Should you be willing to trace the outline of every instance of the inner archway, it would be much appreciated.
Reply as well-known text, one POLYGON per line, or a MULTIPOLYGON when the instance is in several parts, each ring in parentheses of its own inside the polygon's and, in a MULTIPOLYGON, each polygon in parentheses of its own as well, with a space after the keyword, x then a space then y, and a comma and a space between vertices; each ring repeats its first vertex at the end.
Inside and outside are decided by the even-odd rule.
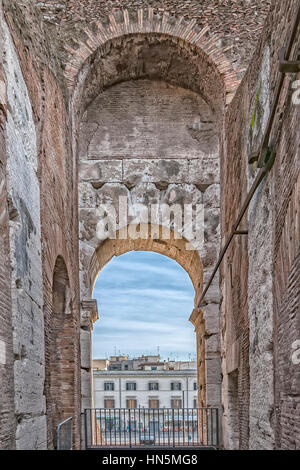
POLYGON ((96 280, 103 267, 114 257, 130 251, 152 251, 166 256, 178 262, 189 275, 195 291, 194 307, 190 319, 197 333, 197 370, 201 396, 201 406, 220 406, 219 293, 217 282, 206 298, 206 304, 201 310, 198 305, 204 282, 210 275, 218 256, 220 237, 220 201, 219 136, 226 95, 224 76, 204 51, 185 40, 154 32, 119 36, 100 45, 82 64, 73 87, 72 99, 75 135, 73 143, 78 155, 80 258, 81 336, 82 408, 92 408, 91 332, 98 315, 96 302, 92 295, 96 280), (185 233, 185 228, 191 228, 201 212, 203 217, 201 241, 196 248, 186 248, 194 238, 185 233), (127 227, 137 233, 148 226, 147 235, 118 236, 127 227), (169 228, 171 232, 169 239, 152 231, 152 227, 169 228), (98 230, 108 212, 106 223, 116 236, 98 230), (166 207, 173 213, 165 225, 162 214, 166 207), (182 226, 186 208, 189 212, 192 220, 182 226), (152 215, 158 206, 159 216, 152 215))
POLYGON ((69 277, 64 259, 60 256, 58 256, 54 267, 52 289, 51 321, 46 339, 46 365, 45 390, 48 421, 48 439, 50 448, 57 449, 57 431, 59 423, 72 416, 75 406, 75 386, 74 365, 75 361, 74 344, 74 324, 71 291, 70 286, 69 277))

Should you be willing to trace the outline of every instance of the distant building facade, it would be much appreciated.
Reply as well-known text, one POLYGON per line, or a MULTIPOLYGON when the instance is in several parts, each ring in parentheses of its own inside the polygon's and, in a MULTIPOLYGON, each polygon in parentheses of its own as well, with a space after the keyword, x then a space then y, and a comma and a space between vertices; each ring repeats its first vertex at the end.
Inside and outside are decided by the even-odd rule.
POLYGON ((196 369, 196 361, 174 361, 166 360, 162 361, 160 355, 143 355, 139 357, 130 359, 128 355, 120 355, 118 356, 112 356, 108 359, 97 359, 93 360, 93 369, 99 370, 120 371, 154 370, 191 370, 196 369))
POLYGON ((111 409, 120 408, 148 408, 152 409, 163 408, 172 408, 176 409, 185 408, 197 408, 197 374, 193 362, 190 369, 184 367, 180 371, 180 363, 172 363, 171 369, 169 369, 169 363, 160 361, 160 356, 142 356, 141 358, 129 360, 127 356, 121 359, 109 361, 106 370, 97 368, 98 361, 94 361, 93 379, 94 401, 94 408, 101 408, 111 409), (109 369, 117 365, 119 370, 109 369), (128 370, 123 368, 128 365, 128 370))

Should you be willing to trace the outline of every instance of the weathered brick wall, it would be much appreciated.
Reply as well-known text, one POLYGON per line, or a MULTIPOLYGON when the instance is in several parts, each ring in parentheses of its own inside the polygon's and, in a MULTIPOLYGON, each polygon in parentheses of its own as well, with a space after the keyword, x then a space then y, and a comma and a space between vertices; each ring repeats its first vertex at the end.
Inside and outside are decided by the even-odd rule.
MULTIPOLYGON (((34 220, 34 226, 30 229, 29 224, 22 223, 22 231, 31 230, 42 241, 41 246, 36 241, 33 248, 29 246, 30 269, 36 271, 27 277, 20 272, 17 287, 22 294, 23 288, 34 289, 38 299, 32 295, 35 306, 31 318, 28 314, 28 327, 32 333, 26 332, 25 345, 33 338, 32 346, 22 349, 22 323, 18 323, 19 339, 21 353, 16 357, 19 362, 27 360, 28 368, 20 367, 15 380, 17 403, 21 401, 18 411, 18 424, 19 428, 17 446, 23 448, 52 447, 53 443, 49 375, 51 366, 49 356, 53 343, 57 342, 61 344, 62 335, 66 334, 66 330, 56 328, 52 321, 53 301, 53 279, 55 262, 58 256, 63 256, 70 279, 70 294, 72 301, 72 311, 68 318, 68 335, 73 337, 68 349, 68 362, 72 363, 71 374, 67 370, 61 382, 68 387, 70 396, 61 407, 61 418, 73 416, 74 448, 80 447, 80 352, 78 323, 79 319, 77 233, 77 194, 75 190, 76 181, 70 141, 70 122, 60 77, 61 70, 57 65, 53 51, 47 48, 47 35, 43 30, 38 16, 31 8, 31 2, 25 10, 14 2, 5 2, 5 12, 16 51, 14 66, 21 70, 10 81, 12 88, 15 80, 23 81, 26 92, 23 96, 17 96, 19 113, 26 105, 29 119, 30 131, 23 132, 18 120, 20 138, 24 139, 24 155, 28 155, 35 163, 34 186, 26 176, 29 166, 25 159, 13 174, 24 180, 24 191, 32 191, 23 197, 27 207, 31 200, 35 207, 28 210, 34 220), (29 364, 29 350, 34 362, 38 356, 39 367, 29 364), (29 377, 30 369, 37 377, 29 377), (36 152, 31 152, 31 146, 35 146, 36 152)), ((18 244, 23 254, 16 255, 16 264, 21 267, 25 253, 26 239, 18 244)), ((12 136, 11 149, 15 149, 17 144, 16 135, 12 136)), ((14 192, 18 186, 12 184, 14 192)), ((17 315, 18 307, 12 312, 17 315)), ((19 94, 24 90, 19 86, 19 94)))
MULTIPOLYGON (((280 137, 274 167, 262 183, 240 227, 249 229, 249 237, 235 237, 223 263, 221 279, 223 298, 222 306, 223 356, 223 392, 225 412, 225 424, 229 425, 224 444, 246 448, 299 448, 297 428, 299 421, 299 367, 291 362, 292 344, 299 337, 299 223, 297 228, 299 206, 299 106, 295 106, 291 98, 295 76, 286 77, 272 133, 280 137), (235 396, 232 401, 232 385, 236 379, 235 396), (231 374, 236 374, 237 378, 233 380, 231 374)), ((262 39, 240 88, 227 112, 221 169, 222 181, 222 231, 223 243, 231 228, 257 170, 247 164, 249 152, 255 150, 260 143, 269 113, 278 74, 278 57, 280 49, 286 42, 293 23, 298 2, 292 0, 288 2, 273 2, 271 12, 265 27, 262 39)), ((296 59, 299 48, 299 32, 292 52, 296 59)))
POLYGON ((222 0, 206 0, 202 1, 192 0, 188 2, 177 0, 162 1, 158 0, 115 0, 108 2, 99 2, 94 0, 74 1, 65 0, 58 2, 51 0, 45 1, 35 0, 46 22, 52 28, 57 24, 63 42, 71 46, 86 36, 85 30, 87 26, 95 25, 99 20, 105 26, 110 22, 112 12, 117 17, 122 16, 122 11, 127 10, 130 23, 137 23, 138 10, 144 8, 144 19, 148 16, 148 7, 153 11, 153 19, 154 23, 160 20, 165 12, 169 13, 171 20, 175 26, 177 18, 183 18, 180 28, 184 29, 191 21, 195 24, 198 31, 207 27, 206 35, 208 40, 214 42, 214 46, 224 50, 226 55, 232 61, 233 67, 242 74, 250 60, 254 44, 259 38, 264 20, 269 8, 270 0, 262 2, 258 0, 247 2, 241 2, 241 0, 231 0, 224 3, 222 0), (74 24, 76 20, 76 32, 74 35, 74 24))
POLYGON ((182 88, 176 87, 163 82, 144 80, 136 80, 119 84, 103 92, 94 100, 84 117, 81 124, 81 135, 87 136, 79 139, 80 153, 84 158, 96 160, 102 159, 127 158, 157 158, 173 159, 201 158, 212 159, 218 154, 218 133, 216 127, 216 119, 207 103, 198 95, 182 88))
MULTIPOLYGON (((221 174, 222 191, 221 202, 222 242, 226 239, 256 172, 248 163, 248 154, 260 143, 278 76, 278 53, 289 35, 298 0, 253 2, 206 0, 201 2, 157 1, 27 1, 3 0, 6 24, 0 34, 0 42, 5 42, 5 74, 0 68, 0 103, 5 102, 7 93, 10 107, 5 128, 0 130, 1 157, 0 166, 0 291, 0 386, 5 398, 1 401, 0 447, 40 448, 53 445, 56 420, 72 415, 74 419, 74 445, 79 448, 80 410, 80 337, 78 263, 77 165, 72 150, 76 148, 77 120, 70 125, 73 117, 78 118, 99 93, 119 80, 161 78, 200 94, 216 112, 219 124, 223 103, 229 104, 223 127, 221 174), (53 322, 53 278, 58 256, 64 260, 69 281, 71 311, 66 321, 53 322), (73 365, 65 374, 54 367, 50 351, 62 349, 61 330, 70 338, 66 356, 60 356, 64 365, 73 365), (58 391, 61 415, 52 405, 54 382, 66 386, 73 399, 68 400, 58 391), (68 97, 73 91, 74 115, 70 116, 68 97), (245 72, 260 36, 260 42, 245 76, 245 72), (262 29, 270 4, 271 13, 262 29), (243 81, 232 102, 234 94, 243 76, 243 81)), ((286 77, 273 132, 280 135, 275 165, 259 189, 240 228, 249 228, 249 236, 235 236, 221 269, 222 311, 223 397, 226 447, 235 448, 299 448, 299 366, 292 361, 293 343, 300 339, 299 290, 300 257, 299 252, 299 105, 294 105, 292 84, 299 76, 286 77)), ((88 262, 99 243, 95 236, 96 219, 91 216, 100 199, 114 200, 116 185, 140 203, 147 194, 154 198, 182 196, 188 200, 201 200, 208 206, 208 217, 212 222, 206 235, 207 249, 201 255, 205 267, 204 284, 209 276, 217 256, 219 201, 218 161, 205 159, 186 159, 185 150, 178 145, 176 155, 168 154, 169 160, 146 141, 141 155, 120 161, 111 145, 102 148, 102 137, 98 136, 92 149, 99 161, 90 161, 91 155, 81 155, 80 184, 81 237, 86 249, 81 258, 83 292, 89 292, 88 262), (148 146, 153 154, 150 160, 146 152, 148 146)), ((219 296, 216 279, 206 297, 208 308, 203 308, 209 335, 200 353, 217 365, 218 339, 215 333, 219 296)), ((299 32, 293 53, 296 58, 300 42, 299 32)), ((111 122, 111 135, 118 139, 114 126, 114 117, 111 122)), ((163 153, 169 152, 165 140, 161 139, 163 153)), ((211 381, 210 397, 218 386, 211 381)), ((190 131, 197 141, 197 126, 190 131)), ((121 113, 118 102, 115 111, 121 113)))
MULTIPOLYGON (((6 78, 3 66, 4 40, 4 33, 0 24, 0 54, 1 58, 0 73, 0 173, 0 295, 0 393, 1 397, 0 408, 0 449, 11 449, 15 447, 14 437, 15 431, 14 406, 13 354, 12 327, 11 311, 12 307, 11 302, 11 283, 9 259, 9 222, 7 198, 7 158, 5 144, 5 132, 7 112, 6 78)), ((2 6, 2 2, 0 2, 0 21, 3 15, 2 6)))
POLYGON ((16 448, 46 448, 46 432, 45 401, 43 396, 44 380, 44 329, 42 309, 43 305, 40 210, 40 189, 37 173, 38 163, 36 141, 36 133, 28 90, 18 60, 9 28, 3 22, 3 31, 5 36, 4 49, 4 67, 7 80, 7 96, 8 108, 6 128, 7 174, 7 193, 10 209, 10 251, 9 255, 11 274, 12 314, 14 364, 13 365, 14 377, 16 434, 16 448))
POLYGON ((74 193, 75 181, 70 140, 70 127, 68 114, 62 93, 51 72, 45 69, 44 78, 45 108, 44 112, 45 120, 43 129, 41 155, 41 166, 42 178, 41 182, 42 194, 43 252, 43 262, 45 321, 46 369, 46 377, 45 390, 48 401, 47 409, 48 417, 48 442, 51 447, 53 427, 51 412, 52 407, 51 394, 51 352, 54 344, 60 343, 59 336, 64 335, 73 337, 72 351, 73 359, 69 359, 69 363, 73 363, 69 371, 65 368, 65 374, 61 376, 62 382, 70 391, 70 398, 63 406, 61 412, 61 418, 67 418, 73 415, 75 428, 75 445, 79 447, 79 424, 80 396, 79 357, 80 353, 79 344, 79 310, 78 285, 77 216, 75 212, 77 201, 74 193), (56 262, 58 256, 62 257, 66 265, 67 271, 69 277, 72 303, 72 321, 68 319, 68 333, 64 328, 58 329, 54 321, 53 310, 53 275, 56 262))
MULTIPOLYGON (((196 93, 164 81, 144 79, 121 82, 106 89, 90 104, 82 118, 79 136, 79 188, 80 258, 81 299, 86 300, 90 299, 92 287, 100 270, 113 255, 132 250, 143 249, 160 252, 174 259, 187 269, 194 283, 196 303, 202 288, 202 262, 206 279, 216 261, 219 245, 219 164, 217 119, 210 106, 196 93), (138 219, 148 227, 149 219, 139 219, 136 204, 146 205, 150 213, 150 204, 177 204, 183 208, 185 204, 205 205, 205 239, 203 245, 194 251, 187 251, 184 239, 177 242, 162 239, 160 233, 153 241, 149 232, 140 239, 112 240, 104 241, 97 229, 101 220, 101 205, 112 204, 117 214, 117 230, 124 227, 119 209, 119 196, 127 197, 131 212, 125 225, 134 226, 138 219), (106 257, 107 247, 111 247, 110 257, 106 257)), ((217 288, 209 293, 206 306, 202 314, 204 330, 197 334, 197 340, 202 341, 201 392, 203 405, 219 406, 220 402, 220 361, 218 307, 219 293, 217 288)), ((167 53, 162 44, 158 44, 150 64, 154 69, 160 63, 159 58, 167 53)), ((182 235, 181 221, 175 219, 171 228, 182 235)), ((139 50, 147 43, 147 39, 139 39, 139 50)), ((168 225, 168 221, 156 220, 153 224, 168 225)), ((178 73, 184 75, 184 70, 177 61, 178 73)), ((111 55, 105 54, 107 63, 112 63, 111 55)), ((84 366, 83 385, 88 376, 84 366)), ((88 335, 84 335, 84 340, 89 341, 88 335)), ((161 73, 163 79, 167 67, 161 73)), ((91 87, 88 80, 87 88, 91 87)))
MULTIPOLYGON (((299 216, 300 200, 300 130, 299 126, 300 118, 299 87, 298 82, 298 101, 296 101, 294 82, 300 79, 300 73, 286 76, 278 113, 283 122, 276 118, 275 125, 275 132, 281 131, 275 164, 272 172, 274 216, 274 229, 273 233, 274 249, 273 259, 274 265, 273 291, 274 301, 274 329, 275 413, 274 426, 276 447, 284 449, 300 449, 300 410, 299 406, 300 396, 300 365, 292 362, 293 343, 300 340, 300 224, 299 216)), ((298 3, 297 1, 291 1, 278 5, 273 15, 273 22, 275 26, 272 32, 272 38, 276 47, 276 55, 289 36, 298 3), (285 23, 283 17, 289 19, 285 23)), ((300 28, 299 26, 291 57, 300 59, 300 28)), ((273 62, 272 72, 275 77, 276 66, 273 62)))

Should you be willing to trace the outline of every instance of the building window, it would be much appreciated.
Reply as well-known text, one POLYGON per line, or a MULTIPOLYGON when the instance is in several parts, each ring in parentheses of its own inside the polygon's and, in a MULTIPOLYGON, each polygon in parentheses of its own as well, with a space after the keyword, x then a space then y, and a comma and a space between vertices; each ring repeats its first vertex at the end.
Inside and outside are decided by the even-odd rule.
POLYGON ((151 366, 151 370, 157 370, 157 367, 155 366, 151 366))
POLYGON ((171 408, 175 409, 179 409, 182 408, 182 400, 179 398, 175 398, 171 399, 171 408))
POLYGON ((134 382, 127 382, 126 385, 126 390, 129 391, 135 391, 136 389, 136 383, 134 382))
POLYGON ((148 387, 149 391, 153 391, 154 390, 158 391, 159 389, 159 383, 157 382, 149 382, 148 387))
POLYGON ((193 408, 197 408, 197 399, 194 399, 193 402, 193 408))
POLYGON ((108 409, 112 409, 115 408, 115 400, 113 399, 104 399, 104 408, 108 409))
POLYGON ((137 408, 137 400, 135 399, 127 399, 126 402, 126 408, 131 409, 133 409, 137 408))
POLYGON ((114 383, 110 382, 105 382, 104 385, 104 390, 107 391, 114 391, 114 383))
POLYGON ((195 392, 198 388, 197 385, 197 382, 194 382, 194 388, 193 388, 195 392))
POLYGON ((159 400, 157 399, 149 399, 149 408, 152 409, 158 409, 159 407, 159 400))
POLYGON ((171 385, 171 390, 175 390, 180 391, 181 389, 181 382, 172 382, 171 385))

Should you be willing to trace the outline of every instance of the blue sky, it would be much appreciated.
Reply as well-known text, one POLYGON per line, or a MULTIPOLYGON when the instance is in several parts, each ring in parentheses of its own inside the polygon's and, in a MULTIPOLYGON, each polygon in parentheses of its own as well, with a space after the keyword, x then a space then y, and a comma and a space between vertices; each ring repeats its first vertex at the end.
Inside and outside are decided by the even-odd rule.
POLYGON ((169 358, 183 360, 196 357, 196 346, 194 328, 189 321, 189 317, 193 309, 194 291, 190 278, 186 272, 179 264, 165 256, 150 252, 129 252, 121 256, 113 258, 100 273, 95 286, 93 296, 97 300, 100 319, 94 324, 93 339, 93 358, 102 358, 116 353, 127 354, 134 356, 145 354, 156 354, 159 345, 161 357, 165 359, 169 358))

